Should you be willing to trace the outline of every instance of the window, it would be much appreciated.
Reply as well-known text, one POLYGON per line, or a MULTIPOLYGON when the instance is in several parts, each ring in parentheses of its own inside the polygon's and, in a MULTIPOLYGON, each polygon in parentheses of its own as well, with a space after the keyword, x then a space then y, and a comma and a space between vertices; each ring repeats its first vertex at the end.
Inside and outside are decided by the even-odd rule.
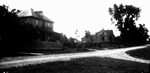
POLYGON ((38 20, 36 20, 36 25, 38 25, 38 20))
POLYGON ((48 27, 52 27, 52 24, 48 23, 48 27))

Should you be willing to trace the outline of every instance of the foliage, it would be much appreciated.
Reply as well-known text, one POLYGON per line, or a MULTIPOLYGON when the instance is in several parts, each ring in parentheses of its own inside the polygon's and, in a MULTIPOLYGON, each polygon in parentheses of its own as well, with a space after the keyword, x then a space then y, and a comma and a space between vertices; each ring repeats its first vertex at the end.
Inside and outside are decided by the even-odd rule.
POLYGON ((112 21, 119 30, 121 33, 120 35, 124 43, 125 42, 129 42, 138 43, 136 42, 144 43, 146 42, 148 37, 149 37, 148 35, 148 31, 144 24, 139 24, 139 27, 137 27, 135 21, 137 21, 140 16, 141 9, 137 7, 135 7, 131 5, 124 5, 120 4, 118 7, 115 3, 113 8, 109 8, 109 12, 112 17, 111 19, 112 21))
POLYGON ((85 38, 89 44, 89 42, 94 42, 94 37, 95 36, 91 35, 91 32, 86 30, 85 33, 85 38))
POLYGON ((70 44, 71 43, 75 43, 76 39, 71 37, 69 39, 70 44))
POLYGON ((6 40, 7 39, 8 40, 9 38, 9 40, 16 37, 16 34, 21 33, 18 31, 20 28, 19 22, 20 23, 19 19, 16 14, 20 11, 17 10, 16 12, 16 9, 14 9, 10 11, 8 11, 8 6, 2 5, 4 6, 0 6, 0 36, 2 40, 6 40), (13 33, 16 32, 18 33, 13 33))
POLYGON ((69 42, 69 39, 65 36, 67 35, 62 35, 61 40, 61 42, 65 43, 69 42))
POLYGON ((85 36, 86 38, 90 37, 91 33, 90 31, 86 30, 85 32, 85 36))

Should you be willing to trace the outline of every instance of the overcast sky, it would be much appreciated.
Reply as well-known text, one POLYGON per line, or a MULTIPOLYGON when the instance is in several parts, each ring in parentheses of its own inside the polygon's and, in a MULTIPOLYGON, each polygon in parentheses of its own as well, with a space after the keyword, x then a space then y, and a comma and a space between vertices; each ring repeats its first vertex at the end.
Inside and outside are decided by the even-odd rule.
POLYGON ((149 6, 150 8, 149 0, 0 0, 0 5, 4 4, 10 7, 10 8, 14 8, 22 10, 24 10, 32 8, 35 10, 40 10, 44 12, 44 16, 45 14, 47 17, 55 22, 54 25, 54 31, 61 33, 66 34, 67 37, 71 37, 70 36, 75 38, 76 37, 75 32, 77 29, 80 36, 78 39, 84 36, 85 30, 89 30, 93 35, 96 32, 100 31, 102 28, 106 29, 110 29, 114 30, 114 34, 117 35, 118 35, 117 29, 113 26, 115 25, 111 25, 110 16, 108 12, 108 8, 113 6, 115 4, 121 4, 121 3, 125 5, 133 5, 142 9, 141 14, 141 16, 138 23, 145 23, 146 27, 150 30, 150 24, 149 19, 150 13, 149 6))

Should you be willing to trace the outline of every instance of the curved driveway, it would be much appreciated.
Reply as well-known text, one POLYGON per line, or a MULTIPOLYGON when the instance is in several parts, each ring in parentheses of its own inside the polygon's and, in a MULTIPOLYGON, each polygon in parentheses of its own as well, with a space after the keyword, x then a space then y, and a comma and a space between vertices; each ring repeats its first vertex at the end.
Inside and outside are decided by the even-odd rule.
POLYGON ((77 53, 60 54, 46 55, 37 56, 33 56, 28 58, 26 58, 19 60, 15 59, 17 60, 13 60, 5 62, 1 62, 0 64, 0 68, 8 68, 13 67, 24 66, 32 64, 37 64, 49 62, 60 61, 68 61, 74 58, 78 58, 89 57, 95 57, 93 56, 100 57, 107 57, 121 59, 133 61, 139 62, 146 63, 150 64, 150 60, 144 60, 136 58, 134 58, 126 54, 125 52, 131 50, 140 49, 148 46, 150 45, 144 45, 146 46, 141 46, 126 48, 119 49, 109 50, 95 50, 91 52, 77 53))

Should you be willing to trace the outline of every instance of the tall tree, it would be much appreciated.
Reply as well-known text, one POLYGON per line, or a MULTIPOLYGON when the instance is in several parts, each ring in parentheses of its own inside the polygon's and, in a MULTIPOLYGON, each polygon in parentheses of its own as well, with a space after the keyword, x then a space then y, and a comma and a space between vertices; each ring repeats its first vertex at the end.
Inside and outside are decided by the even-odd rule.
POLYGON ((85 33, 85 37, 88 38, 90 37, 91 33, 90 31, 86 30, 85 33))
POLYGON ((16 33, 15 35, 14 30, 16 32, 20 32, 18 31, 19 27, 18 29, 19 25, 20 22, 18 17, 17 16, 17 12, 18 14, 19 10, 14 9, 10 11, 8 10, 8 6, 2 5, 4 6, 0 6, 0 36, 2 40, 8 40, 9 38, 9 40, 15 37, 16 33))
POLYGON ((132 5, 121 5, 123 4, 118 5, 114 4, 113 8, 109 8, 109 12, 112 17, 111 19, 114 24, 115 22, 115 25, 117 28, 121 33, 120 35, 124 43, 125 42, 129 42, 138 43, 136 42, 141 43, 145 43, 143 42, 147 41, 148 36, 147 32, 149 31, 147 29, 144 25, 140 24, 138 25, 141 27, 137 27, 135 21, 137 21, 140 16, 141 9, 132 5))
POLYGON ((91 32, 87 30, 85 32, 85 37, 87 42, 89 43, 93 43, 94 41, 94 35, 91 35, 91 32))

